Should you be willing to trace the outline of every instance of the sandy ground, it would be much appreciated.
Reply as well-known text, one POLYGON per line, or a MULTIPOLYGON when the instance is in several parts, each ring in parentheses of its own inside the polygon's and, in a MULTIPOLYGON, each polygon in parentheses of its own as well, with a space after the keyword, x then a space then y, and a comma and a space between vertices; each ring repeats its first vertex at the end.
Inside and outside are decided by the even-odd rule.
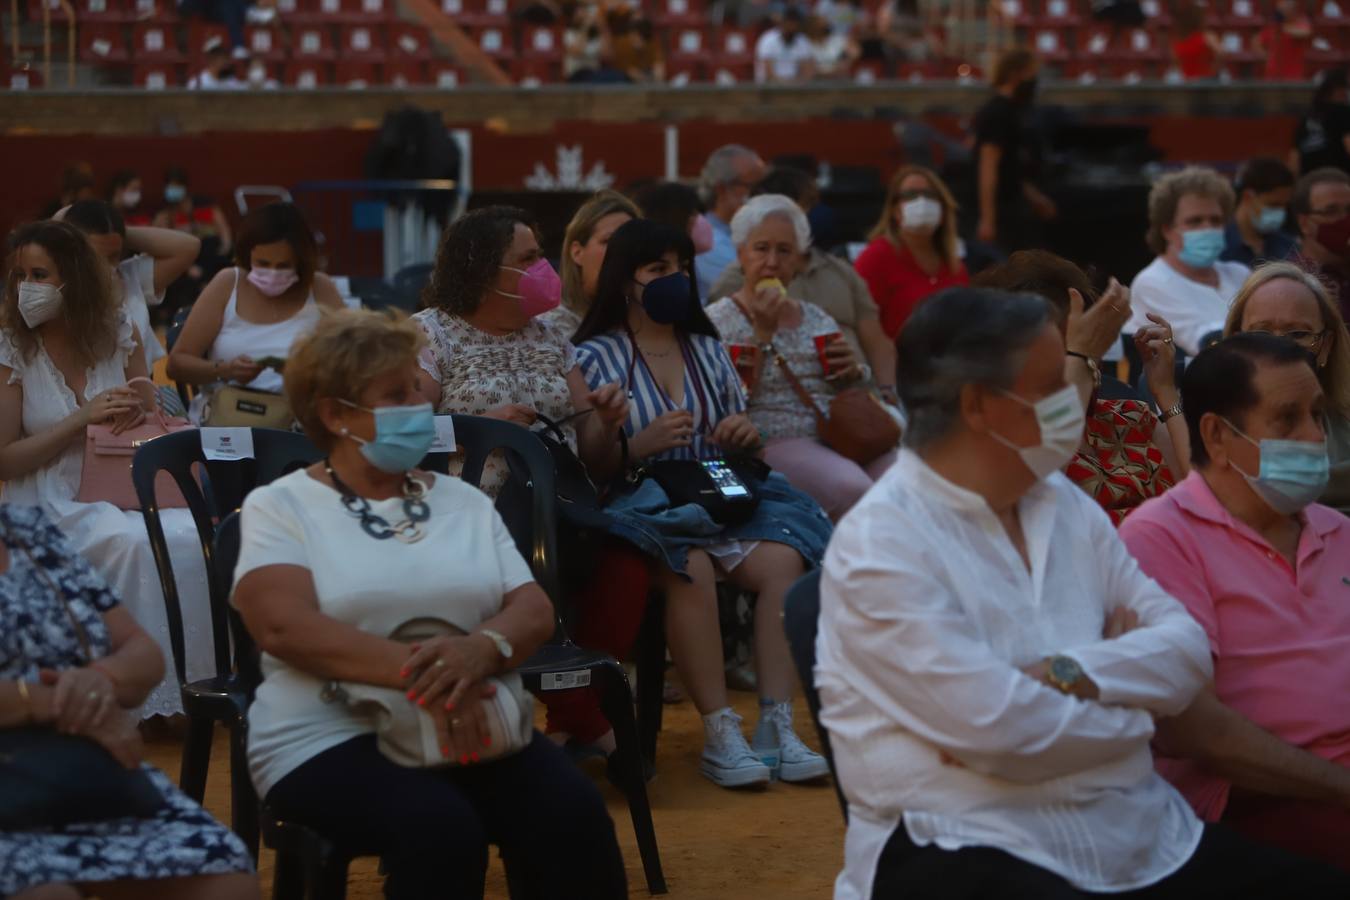
MULTIPOLYGON (((689 701, 667 707, 658 750, 657 773, 648 790, 671 900, 730 900, 734 898, 797 900, 828 898, 842 860, 843 822, 830 784, 803 785, 774 784, 763 790, 730 792, 713 785, 698 774, 697 759, 702 741, 702 725, 689 701)), ((596 776, 613 817, 626 864, 630 896, 648 896, 626 803, 602 777, 596 776)), ((228 748, 218 729, 205 799, 207 808, 224 822, 229 820, 228 748)), ((362 859, 352 866, 348 896, 354 900, 382 897, 375 859, 362 859)), ((149 745, 149 759, 176 778, 179 770, 179 745, 165 738, 149 745)), ((747 737, 756 719, 755 698, 747 693, 732 693, 733 703, 746 721, 747 737)), ((507 899, 504 879, 494 853, 485 897, 507 899)), ((817 745, 804 704, 798 701, 799 734, 813 747, 817 745)), ((259 864, 264 897, 270 897, 272 855, 264 850, 259 864)))

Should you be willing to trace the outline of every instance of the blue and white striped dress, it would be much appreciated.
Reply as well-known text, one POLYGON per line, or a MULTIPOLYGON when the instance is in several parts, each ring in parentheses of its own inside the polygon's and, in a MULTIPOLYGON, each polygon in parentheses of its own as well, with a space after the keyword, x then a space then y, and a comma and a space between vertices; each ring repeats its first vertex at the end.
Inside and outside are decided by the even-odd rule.
POLYGON ((717 423, 727 416, 745 412, 747 407, 740 379, 724 346, 717 338, 699 334, 686 336, 684 388, 682 405, 674 406, 641 359, 635 359, 633 341, 625 332, 613 332, 587 340, 577 347, 578 363, 589 386, 594 390, 605 384, 618 383, 628 391, 630 416, 624 430, 630 439, 663 414, 681 408, 692 413, 696 429, 689 447, 673 448, 658 455, 656 459, 711 459, 724 453, 710 439, 717 423))

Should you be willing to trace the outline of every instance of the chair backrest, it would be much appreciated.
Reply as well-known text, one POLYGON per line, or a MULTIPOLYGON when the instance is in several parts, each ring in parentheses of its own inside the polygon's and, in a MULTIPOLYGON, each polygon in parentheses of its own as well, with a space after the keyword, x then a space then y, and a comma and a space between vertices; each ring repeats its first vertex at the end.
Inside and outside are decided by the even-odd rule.
POLYGON ((212 573, 214 588, 226 601, 230 632, 234 641, 236 673, 250 701, 262 679, 260 660, 260 651, 237 611, 228 605, 228 600, 232 592, 235 568, 240 550, 240 512, 236 510, 224 518, 217 530, 214 542, 214 554, 215 566, 212 573))
POLYGON ((415 309, 420 299, 423 289, 430 280, 434 265, 430 263, 416 263, 400 269, 390 281, 395 292, 404 298, 403 307, 415 309), (406 306, 410 301, 412 306, 406 306))
POLYGON ((807 573, 796 581, 785 596, 783 618, 789 646, 819 739, 822 753, 828 762, 842 814, 847 823, 848 808, 835 768, 829 734, 820 721, 820 700, 814 681, 814 670, 816 659, 816 642, 820 609, 820 581, 821 573, 819 569, 807 573))

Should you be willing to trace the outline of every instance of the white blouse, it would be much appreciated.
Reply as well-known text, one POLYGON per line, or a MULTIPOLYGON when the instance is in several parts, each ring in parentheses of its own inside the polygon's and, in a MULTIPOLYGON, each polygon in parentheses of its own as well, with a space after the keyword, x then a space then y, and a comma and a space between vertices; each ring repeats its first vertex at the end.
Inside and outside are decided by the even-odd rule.
POLYGON ((1206 635, 1182 606, 1140 571, 1100 507, 1058 472, 1032 488, 1018 504, 1030 569, 983 498, 942 478, 909 449, 896 463, 838 526, 824 562, 816 676, 842 787, 851 808, 843 871, 836 884, 836 900, 870 898, 877 861, 890 835, 902 825, 917 845, 994 847, 1056 873, 1086 892, 1120 892, 1150 885, 1174 872, 1189 859, 1201 838, 1202 826, 1185 800, 1154 771, 1150 745, 1154 715, 1171 716, 1182 712, 1213 673, 1206 635), (1056 653, 1074 658, 1100 689, 1099 702, 1066 696, 1019 671, 1056 653), (1141 627, 1117 639, 1103 640, 1104 620, 1119 605, 1137 612, 1141 627))

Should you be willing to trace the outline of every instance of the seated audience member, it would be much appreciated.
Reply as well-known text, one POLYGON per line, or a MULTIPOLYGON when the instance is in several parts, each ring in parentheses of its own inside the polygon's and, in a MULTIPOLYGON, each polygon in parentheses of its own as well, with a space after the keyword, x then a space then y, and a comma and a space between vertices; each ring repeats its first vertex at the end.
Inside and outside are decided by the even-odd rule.
POLYGON ((134 170, 121 170, 115 174, 110 184, 108 199, 111 204, 119 213, 127 226, 136 227, 147 226, 151 224, 149 215, 142 203, 144 197, 142 180, 134 170))
POLYGON ((779 24, 766 30, 756 42, 754 55, 755 65, 755 81, 761 84, 794 84, 808 82, 815 77, 815 54, 810 41, 804 31, 804 17, 799 9, 790 6, 782 15, 779 24))
MULTIPOLYGON (((110 502, 80 502, 87 425, 107 425, 119 432, 143 423, 156 398, 150 383, 129 384, 130 379, 147 377, 145 354, 129 312, 115 301, 110 285, 108 265, 79 230, 67 222, 47 221, 22 226, 11 238, 7 286, 0 312, 0 470, 5 502, 36 505, 104 578, 130 614, 171 659, 165 606, 157 570, 141 511, 121 509, 110 502)), ((206 574, 197 531, 189 509, 162 509, 160 514, 185 615, 186 658, 188 679, 203 678, 214 672, 206 574)), ((170 715, 183 711, 178 684, 173 676, 157 685, 143 704, 143 715, 170 715)))
POLYGON ((611 13, 610 29, 612 46, 612 62, 614 69, 623 74, 628 81, 636 84, 661 83, 665 81, 665 59, 660 40, 656 37, 652 21, 645 16, 632 14, 614 17, 621 10, 616 10, 611 13))
MULTIPOLYGON (((798 262, 792 284, 795 299, 818 307, 834 319, 855 357, 867 360, 879 390, 888 403, 897 403, 894 385, 895 357, 893 340, 883 331, 877 308, 866 284, 846 261, 821 249, 813 241, 798 262)), ((819 191, 812 176, 800 169, 774 168, 755 188, 754 195, 781 194, 793 200, 803 213, 808 215, 819 199, 819 191)), ((732 263, 713 285, 712 293, 706 298, 709 302, 738 293, 746 282, 740 263, 732 263)))
POLYGON ((541 323, 556 328, 565 339, 570 340, 593 301, 600 270, 609 240, 615 230, 623 224, 641 214, 632 201, 615 191, 601 190, 583 204, 572 217, 564 233, 561 266, 562 297, 560 306, 539 316, 541 323))
POLYGON ((959 253, 956 203, 948 188, 933 171, 917 166, 904 166, 892 178, 880 219, 872 231, 869 243, 855 262, 855 269, 867 284, 879 310, 883 332, 893 341, 916 306, 925 298, 947 287, 968 284, 969 276, 959 253))
POLYGON ((1252 267, 1261 262, 1283 260, 1297 249, 1297 240, 1284 229, 1288 207, 1292 199, 1295 181, 1293 173, 1280 161, 1272 158, 1257 158, 1246 163, 1239 172, 1235 186, 1240 196, 1235 213, 1225 230, 1225 247, 1220 259, 1252 267))
POLYGON ((1251 270, 1239 263, 1218 261, 1224 247, 1224 229, 1234 210, 1234 195, 1231 186, 1213 170, 1191 167, 1161 177, 1153 186, 1148 199, 1149 228, 1148 245, 1159 255, 1137 274, 1130 288, 1133 316, 1125 331, 1129 336, 1150 325, 1149 313, 1160 316, 1170 323, 1177 346, 1191 356, 1200 351, 1202 339, 1220 332, 1232 299, 1251 270))
POLYGON ((1204 632, 1179 604, 1139 570, 1098 505, 1058 473, 1078 447, 1084 416, 1075 387, 1065 380, 1064 345, 1042 297, 958 287, 921 306, 901 333, 899 387, 911 419, 898 462, 839 526, 824 563, 816 677, 841 785, 850 807, 844 866, 834 889, 839 900, 1033 897, 1042 900, 1110 894, 1141 898, 1340 897, 1349 883, 1334 871, 1202 825, 1181 795, 1152 770, 1153 717, 1181 714, 1212 674, 1204 632))
POLYGON ((72 900, 87 895, 175 900, 186 897, 216 900, 256 900, 259 894, 250 856, 241 841, 174 786, 162 771, 142 762, 142 746, 133 713, 160 681, 166 668, 159 649, 93 568, 77 554, 69 540, 39 508, 7 502, 0 506, 0 629, 0 737, 10 729, 54 731, 89 739, 127 768, 139 767, 164 802, 153 816, 18 830, 0 830, 0 895, 17 900, 72 900))
POLYGON ((805 22, 805 32, 813 53, 815 77, 821 79, 840 79, 849 77, 852 66, 860 56, 860 48, 847 32, 835 32, 828 21, 817 15, 813 15, 805 22))
POLYGON ((657 181, 644 186, 633 194, 633 200, 641 211, 641 217, 666 224, 678 230, 686 231, 694 245, 696 254, 707 252, 714 246, 714 230, 708 216, 703 213, 698 193, 694 188, 678 182, 668 181, 657 181))
POLYGON ((200 241, 189 235, 170 229, 143 227, 128 227, 114 205, 99 200, 79 201, 58 216, 81 230, 111 269, 111 285, 114 297, 126 310, 136 327, 145 352, 146 369, 151 372, 156 362, 168 355, 151 326, 149 307, 163 302, 167 287, 194 264, 200 249, 200 241))
POLYGON ((47 219, 55 215, 59 210, 72 205, 80 200, 93 199, 97 197, 96 185, 91 165, 86 162, 77 162, 65 167, 62 176, 59 198, 49 203, 43 210, 38 218, 47 219))
POLYGON ((1051 315, 1065 341, 1069 380, 1086 386, 1087 424, 1077 451, 1065 470, 1067 477, 1100 503, 1117 525, 1146 499, 1162 494, 1175 483, 1174 473, 1186 474, 1185 456, 1174 451, 1174 445, 1185 440, 1185 427, 1175 383, 1175 356, 1166 323, 1151 324, 1140 351, 1149 359, 1144 369, 1165 421, 1161 421, 1143 399, 1110 399, 1100 396, 1101 384, 1111 377, 1102 373, 1099 359, 1116 341, 1120 323, 1129 315, 1128 292, 1115 281, 1100 299, 1085 273, 1071 262, 1046 251, 1017 251, 1006 262, 975 277, 975 285, 1014 292, 1038 294, 1049 302, 1051 315), (1074 316, 1075 303, 1094 314, 1074 316), (1091 320, 1103 316, 1103 327, 1093 329, 1091 320))
POLYGON ((736 258, 736 252, 731 240, 729 223, 737 210, 748 200, 752 189, 764 176, 766 168, 759 156, 748 148, 734 143, 719 148, 710 155, 700 175, 700 192, 707 209, 707 217, 713 228, 713 247, 697 255, 695 265, 699 297, 705 302, 715 281, 736 258))
POLYGON ((246 87, 245 83, 235 76, 230 50, 219 37, 208 38, 203 48, 204 54, 203 68, 188 78, 186 89, 207 91, 220 90, 238 90, 246 87))
POLYGON ((614 830, 600 794, 551 742, 537 733, 523 750, 493 759, 482 709, 486 678, 501 678, 498 690, 523 691, 513 670, 553 634, 553 610, 488 497, 459 479, 415 470, 435 437, 432 408, 422 400, 418 356, 422 337, 415 325, 374 312, 343 311, 324 318, 314 333, 297 344, 286 372, 286 393, 309 438, 327 455, 324 460, 249 493, 243 507, 234 603, 263 652, 264 680, 249 711, 248 756, 257 791, 280 817, 315 828, 344 851, 379 854, 387 873, 388 896, 482 898, 489 843, 496 843, 533 885, 548 885, 557 896, 626 898, 624 869, 614 830), (460 767, 418 768, 399 764, 380 752, 373 715, 327 697, 323 686, 334 682, 394 688, 434 718, 442 754, 460 767), (386 638, 401 625, 418 618, 441 619, 462 632, 410 645, 386 638), (406 530, 398 540, 379 540, 372 525, 406 530))
POLYGON ((1265 57, 1264 76, 1267 81, 1287 81, 1302 82, 1307 78, 1306 57, 1313 39, 1313 24, 1307 13, 1307 5, 1297 0, 1276 0, 1272 17, 1256 36, 1254 43, 1256 51, 1265 57))
POLYGON ((1175 12, 1174 21, 1175 25, 1171 46, 1173 63, 1185 81, 1203 81, 1216 79, 1218 75, 1218 65, 1223 49, 1217 35, 1206 27, 1204 6, 1193 0, 1182 0, 1175 12))
POLYGON ((163 194, 165 206, 156 213, 152 222, 155 227, 172 228, 189 233, 201 240, 202 248, 197 261, 187 274, 172 286, 162 309, 170 315, 180 307, 194 301, 217 272, 233 264, 233 232, 223 210, 209 196, 193 194, 190 190, 188 174, 182 166, 172 166, 165 172, 163 194))
POLYGON ((870 381, 870 372, 842 337, 839 324, 819 306, 795 299, 795 274, 810 248, 810 230, 803 211, 788 197, 769 193, 752 198, 734 217, 731 228, 745 278, 736 292, 710 303, 706 314, 727 346, 737 352, 737 366, 746 389, 748 416, 765 442, 763 459, 817 502, 837 522, 893 463, 894 451, 885 453, 864 466, 840 454, 822 442, 815 413, 799 395, 783 366, 821 412, 827 412, 835 393, 870 381))
POLYGON ((1300 179, 1295 189, 1292 205, 1301 239, 1300 247, 1290 258, 1300 266, 1317 275, 1329 286, 1343 318, 1350 316, 1350 175, 1340 169, 1322 168, 1308 173, 1300 179))
POLYGON ((1314 90, 1308 109, 1300 118, 1294 135, 1293 148, 1290 152, 1291 165, 1301 175, 1307 175, 1321 168, 1332 168, 1350 172, 1350 71, 1342 66, 1319 73, 1313 81, 1314 90))
POLYGON ((1289 338, 1313 355, 1316 372, 1326 400, 1324 410, 1330 472, 1327 488, 1318 499, 1321 504, 1350 511, 1350 337, 1340 313, 1322 281, 1291 263, 1272 263, 1257 269, 1235 298, 1224 333, 1226 337, 1240 332, 1262 332, 1289 338))
MULTIPOLYGON (((654 580, 665 594, 665 628, 672 658, 683 685, 703 719, 705 737, 699 771, 723 788, 767 783, 775 772, 788 783, 818 778, 828 772, 827 764, 797 737, 792 724, 793 667, 781 621, 782 600, 793 581, 821 558, 831 529, 827 518, 810 498, 791 487, 781 474, 754 475, 743 465, 736 476, 750 479, 759 501, 747 522, 721 525, 699 503, 674 503, 656 478, 648 478, 607 505, 619 533, 629 537, 656 562, 654 580), (740 718, 728 704, 716 589, 719 577, 759 597, 755 603, 754 660, 760 697, 760 719, 751 745, 745 741, 740 718)), ((648 220, 633 220, 614 233, 606 254, 595 301, 574 340, 586 380, 596 390, 618 382, 630 396, 624 428, 629 463, 650 466, 669 460, 738 460, 757 451, 762 440, 747 415, 737 372, 700 304, 692 280, 693 246, 686 233, 648 220)), ((612 444, 597 455, 582 454, 593 476, 603 479, 618 476, 624 460, 612 444)))
MULTIPOLYGON (((1212 691, 1206 688, 1182 715, 1159 723, 1159 769, 1182 791, 1203 819, 1224 822, 1251 838, 1332 862, 1350 873, 1350 645, 1350 604, 1346 603, 1345 565, 1350 556, 1350 521, 1315 501, 1326 485, 1328 469, 1323 418, 1326 400, 1306 349, 1287 339, 1248 333, 1229 338, 1200 354, 1187 369, 1182 382, 1195 471, 1168 494, 1145 505, 1125 522, 1120 534, 1144 571, 1184 604, 1208 635, 1215 671, 1212 691)), ((1301 894, 1289 886, 1268 896, 1301 894)))
MULTIPOLYGON (((426 307, 412 317, 428 339, 421 356, 421 392, 439 414, 481 415, 531 427, 540 414, 559 423, 570 447, 584 457, 602 456, 617 447, 617 430, 625 415, 623 396, 615 387, 588 386, 569 338, 538 320, 541 315, 560 306, 562 282, 542 254, 534 224, 523 209, 494 205, 471 212, 447 226, 423 300, 426 307), (592 409, 596 413, 576 418, 573 413, 592 409)), ((481 489, 495 496, 509 473, 503 455, 495 452, 485 463, 481 489)))
POLYGON ((312 231, 297 207, 288 203, 273 203, 254 210, 245 218, 235 250, 236 267, 219 272, 195 302, 169 357, 168 374, 176 380, 203 388, 193 399, 191 414, 194 421, 210 423, 210 402, 216 390, 229 384, 268 394, 282 393, 284 365, 263 365, 259 360, 286 359, 295 340, 313 330, 320 318, 320 308, 342 309, 343 303, 331 278, 316 270, 318 252, 312 231))

